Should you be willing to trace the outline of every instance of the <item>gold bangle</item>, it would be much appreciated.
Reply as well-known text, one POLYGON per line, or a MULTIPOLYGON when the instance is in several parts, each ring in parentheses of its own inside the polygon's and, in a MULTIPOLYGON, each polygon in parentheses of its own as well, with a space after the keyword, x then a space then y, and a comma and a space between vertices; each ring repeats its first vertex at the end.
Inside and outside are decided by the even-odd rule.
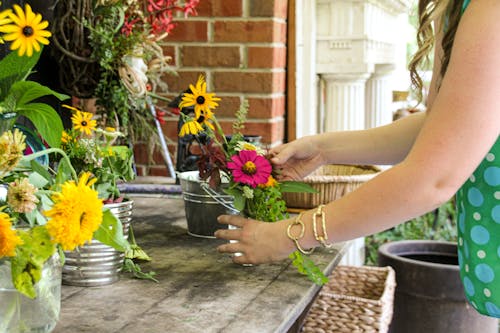
POLYGON ((323 211, 324 205, 319 205, 318 208, 314 213, 312 219, 314 236, 317 241, 323 246, 327 248, 332 248, 333 244, 327 244, 328 236, 326 229, 326 223, 325 212, 323 211), (321 219, 322 235, 318 235, 317 220, 319 216, 321 219))
POLYGON ((296 219, 289 224, 287 228, 287 235, 295 244, 298 250, 302 253, 307 255, 312 253, 314 250, 314 248, 307 250, 301 247, 298 241, 300 239, 304 236, 305 232, 305 226, 301 219, 303 214, 303 212, 301 212, 296 219), (295 237, 291 233, 291 227, 295 225, 300 225, 301 229, 299 235, 295 237))

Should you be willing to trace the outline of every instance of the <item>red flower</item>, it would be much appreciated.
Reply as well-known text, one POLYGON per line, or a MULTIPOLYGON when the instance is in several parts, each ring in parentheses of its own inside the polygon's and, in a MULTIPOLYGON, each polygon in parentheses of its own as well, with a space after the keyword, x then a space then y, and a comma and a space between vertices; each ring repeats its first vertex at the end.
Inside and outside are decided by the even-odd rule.
POLYGON ((231 157, 231 162, 227 162, 227 167, 231 170, 234 181, 249 185, 254 188, 258 185, 267 183, 270 173, 271 175, 272 168, 270 162, 265 157, 258 155, 256 151, 252 150, 241 150, 238 154, 231 157))

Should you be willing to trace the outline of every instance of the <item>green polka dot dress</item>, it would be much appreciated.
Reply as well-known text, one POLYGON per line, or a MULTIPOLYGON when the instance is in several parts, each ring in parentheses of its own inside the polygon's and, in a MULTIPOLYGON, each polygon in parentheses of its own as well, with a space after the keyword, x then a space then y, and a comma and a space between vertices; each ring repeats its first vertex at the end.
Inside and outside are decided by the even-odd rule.
POLYGON ((500 137, 479 166, 459 190, 456 195, 458 226, 458 258, 461 277, 467 298, 473 307, 483 314, 500 318, 500 174, 500 137))
MULTIPOLYGON (((485 315, 500 318, 500 136, 482 162, 457 193, 456 198, 458 222, 458 257, 461 279, 463 283, 466 297, 474 308, 479 312, 485 315)), ((470 0, 464 0, 462 11, 468 6, 470 0)))

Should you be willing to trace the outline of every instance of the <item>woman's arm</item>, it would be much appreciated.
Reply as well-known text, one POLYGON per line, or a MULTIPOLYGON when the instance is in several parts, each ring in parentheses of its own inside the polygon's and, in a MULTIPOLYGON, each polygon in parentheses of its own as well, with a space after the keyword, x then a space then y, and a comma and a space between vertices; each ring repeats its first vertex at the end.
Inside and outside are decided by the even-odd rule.
MULTIPOLYGON (((429 112, 412 148, 407 157, 400 163, 366 183, 355 191, 327 205, 324 209, 330 241, 343 241, 374 233, 388 228, 432 210, 448 200, 471 174, 497 139, 500 132, 500 113, 497 93, 500 88, 500 22, 500 3, 496 0, 476 0, 470 4, 459 25, 447 73, 432 104, 432 112, 429 112)), ((286 220, 275 223, 264 223, 222 215, 221 222, 244 227, 239 230, 217 231, 216 236, 227 239, 237 239, 239 243, 220 245, 220 252, 243 252, 243 256, 233 258, 237 262, 261 263, 284 258, 295 249, 293 243, 286 235, 286 229, 292 220, 286 220)), ((312 234, 312 210, 305 213, 302 219, 305 224, 305 236, 299 241, 303 248, 319 245, 312 234)))

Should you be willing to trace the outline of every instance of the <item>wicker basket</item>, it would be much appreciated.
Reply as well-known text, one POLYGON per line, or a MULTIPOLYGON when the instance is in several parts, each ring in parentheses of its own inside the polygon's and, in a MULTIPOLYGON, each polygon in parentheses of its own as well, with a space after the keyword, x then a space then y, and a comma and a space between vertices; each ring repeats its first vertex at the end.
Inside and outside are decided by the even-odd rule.
POLYGON ((348 333, 367 332, 387 332, 392 318, 394 294, 396 284, 394 270, 390 267, 379 267, 363 266, 359 267, 349 266, 338 266, 331 275, 328 283, 323 287, 314 301, 304 321, 302 332, 307 333, 313 333, 344 332, 348 333))
POLYGON ((325 165, 320 168, 302 180, 313 187, 319 193, 284 193, 283 197, 288 207, 293 208, 311 208, 333 201, 354 190, 362 184, 372 178, 381 171, 380 168, 373 166, 351 165, 325 165))

